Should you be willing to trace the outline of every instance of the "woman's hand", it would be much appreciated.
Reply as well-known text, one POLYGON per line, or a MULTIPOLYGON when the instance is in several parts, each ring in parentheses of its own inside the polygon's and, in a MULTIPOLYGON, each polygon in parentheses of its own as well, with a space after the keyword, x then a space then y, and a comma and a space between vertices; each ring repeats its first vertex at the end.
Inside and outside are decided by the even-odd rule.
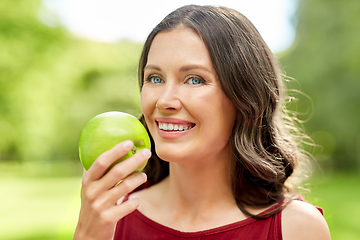
POLYGON ((130 178, 124 179, 131 174, 152 155, 149 149, 145 149, 141 150, 133 156, 115 165, 107 174, 106 171, 112 163, 129 152, 133 147, 133 142, 128 140, 121 143, 99 156, 88 171, 84 171, 82 183, 81 196, 81 206, 78 223, 75 231, 74 240, 88 240, 97 239, 101 240, 112 239, 114 234, 116 224, 119 220, 133 211, 139 206, 139 199, 131 199, 123 203, 120 199, 142 184, 146 181, 146 174, 140 173, 130 178), (116 185, 120 180, 124 180, 120 184, 116 185))

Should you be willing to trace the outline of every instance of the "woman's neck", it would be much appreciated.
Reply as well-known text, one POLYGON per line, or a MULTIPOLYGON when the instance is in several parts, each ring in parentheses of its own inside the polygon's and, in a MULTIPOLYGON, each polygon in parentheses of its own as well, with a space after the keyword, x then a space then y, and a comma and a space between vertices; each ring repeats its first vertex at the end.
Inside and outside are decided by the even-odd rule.
POLYGON ((199 164, 194 164, 170 163, 170 175, 165 181, 164 187, 167 188, 166 193, 164 197, 168 198, 167 203, 171 204, 173 209, 183 209, 182 212, 186 210, 191 211, 202 211, 202 208, 208 208, 212 204, 216 204, 220 201, 224 202, 234 198, 232 194, 231 185, 231 175, 229 163, 231 161, 208 161, 207 163, 199 164))
POLYGON ((170 223, 170 226, 176 226, 183 225, 178 228, 185 230, 196 230, 210 228, 215 226, 237 221, 245 217, 238 208, 232 193, 231 176, 231 161, 230 156, 218 156, 215 158, 205 158, 201 160, 181 162, 170 162, 170 175, 159 184, 159 195, 162 197, 157 199, 159 210, 170 223), (200 229, 191 229, 192 225, 200 229))
POLYGON ((198 231, 212 228, 245 219, 246 217, 239 209, 236 204, 232 191, 231 178, 231 156, 227 155, 197 159, 187 159, 186 161, 170 162, 170 173, 167 178, 149 188, 134 194, 140 199, 140 204, 139 211, 151 219, 166 226, 183 231, 198 231))

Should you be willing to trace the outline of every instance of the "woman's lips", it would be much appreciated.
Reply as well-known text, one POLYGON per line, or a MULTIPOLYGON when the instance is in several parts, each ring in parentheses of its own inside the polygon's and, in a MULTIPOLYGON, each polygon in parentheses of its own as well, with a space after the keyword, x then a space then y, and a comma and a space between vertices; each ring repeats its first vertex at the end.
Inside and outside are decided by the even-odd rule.
POLYGON ((158 128, 165 131, 184 131, 190 129, 196 125, 184 125, 180 124, 166 123, 157 122, 158 128))
POLYGON ((188 133, 192 128, 196 126, 196 124, 195 123, 179 119, 171 118, 156 118, 155 121, 158 127, 158 132, 160 136, 161 137, 167 139, 175 139, 180 137, 188 133))

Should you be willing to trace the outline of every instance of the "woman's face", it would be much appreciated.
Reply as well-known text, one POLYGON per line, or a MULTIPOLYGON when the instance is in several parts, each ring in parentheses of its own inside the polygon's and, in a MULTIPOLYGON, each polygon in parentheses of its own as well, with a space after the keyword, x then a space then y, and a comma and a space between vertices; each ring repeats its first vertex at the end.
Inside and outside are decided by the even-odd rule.
POLYGON ((174 162, 197 159, 199 161, 211 158, 228 157, 230 153, 229 139, 236 115, 233 105, 222 90, 207 49, 197 33, 191 29, 184 27, 160 32, 154 39, 151 45, 146 65, 144 69, 144 82, 141 95, 141 106, 150 132, 154 140, 158 156, 164 160, 174 162))

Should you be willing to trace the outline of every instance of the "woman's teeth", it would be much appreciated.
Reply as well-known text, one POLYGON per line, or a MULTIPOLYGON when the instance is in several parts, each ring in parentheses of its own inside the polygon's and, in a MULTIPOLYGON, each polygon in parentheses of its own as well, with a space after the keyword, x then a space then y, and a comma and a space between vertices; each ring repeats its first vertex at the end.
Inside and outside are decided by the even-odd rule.
POLYGON ((159 123, 158 126, 159 124, 159 129, 167 131, 182 131, 187 130, 192 128, 194 126, 186 126, 174 124, 159 123))

